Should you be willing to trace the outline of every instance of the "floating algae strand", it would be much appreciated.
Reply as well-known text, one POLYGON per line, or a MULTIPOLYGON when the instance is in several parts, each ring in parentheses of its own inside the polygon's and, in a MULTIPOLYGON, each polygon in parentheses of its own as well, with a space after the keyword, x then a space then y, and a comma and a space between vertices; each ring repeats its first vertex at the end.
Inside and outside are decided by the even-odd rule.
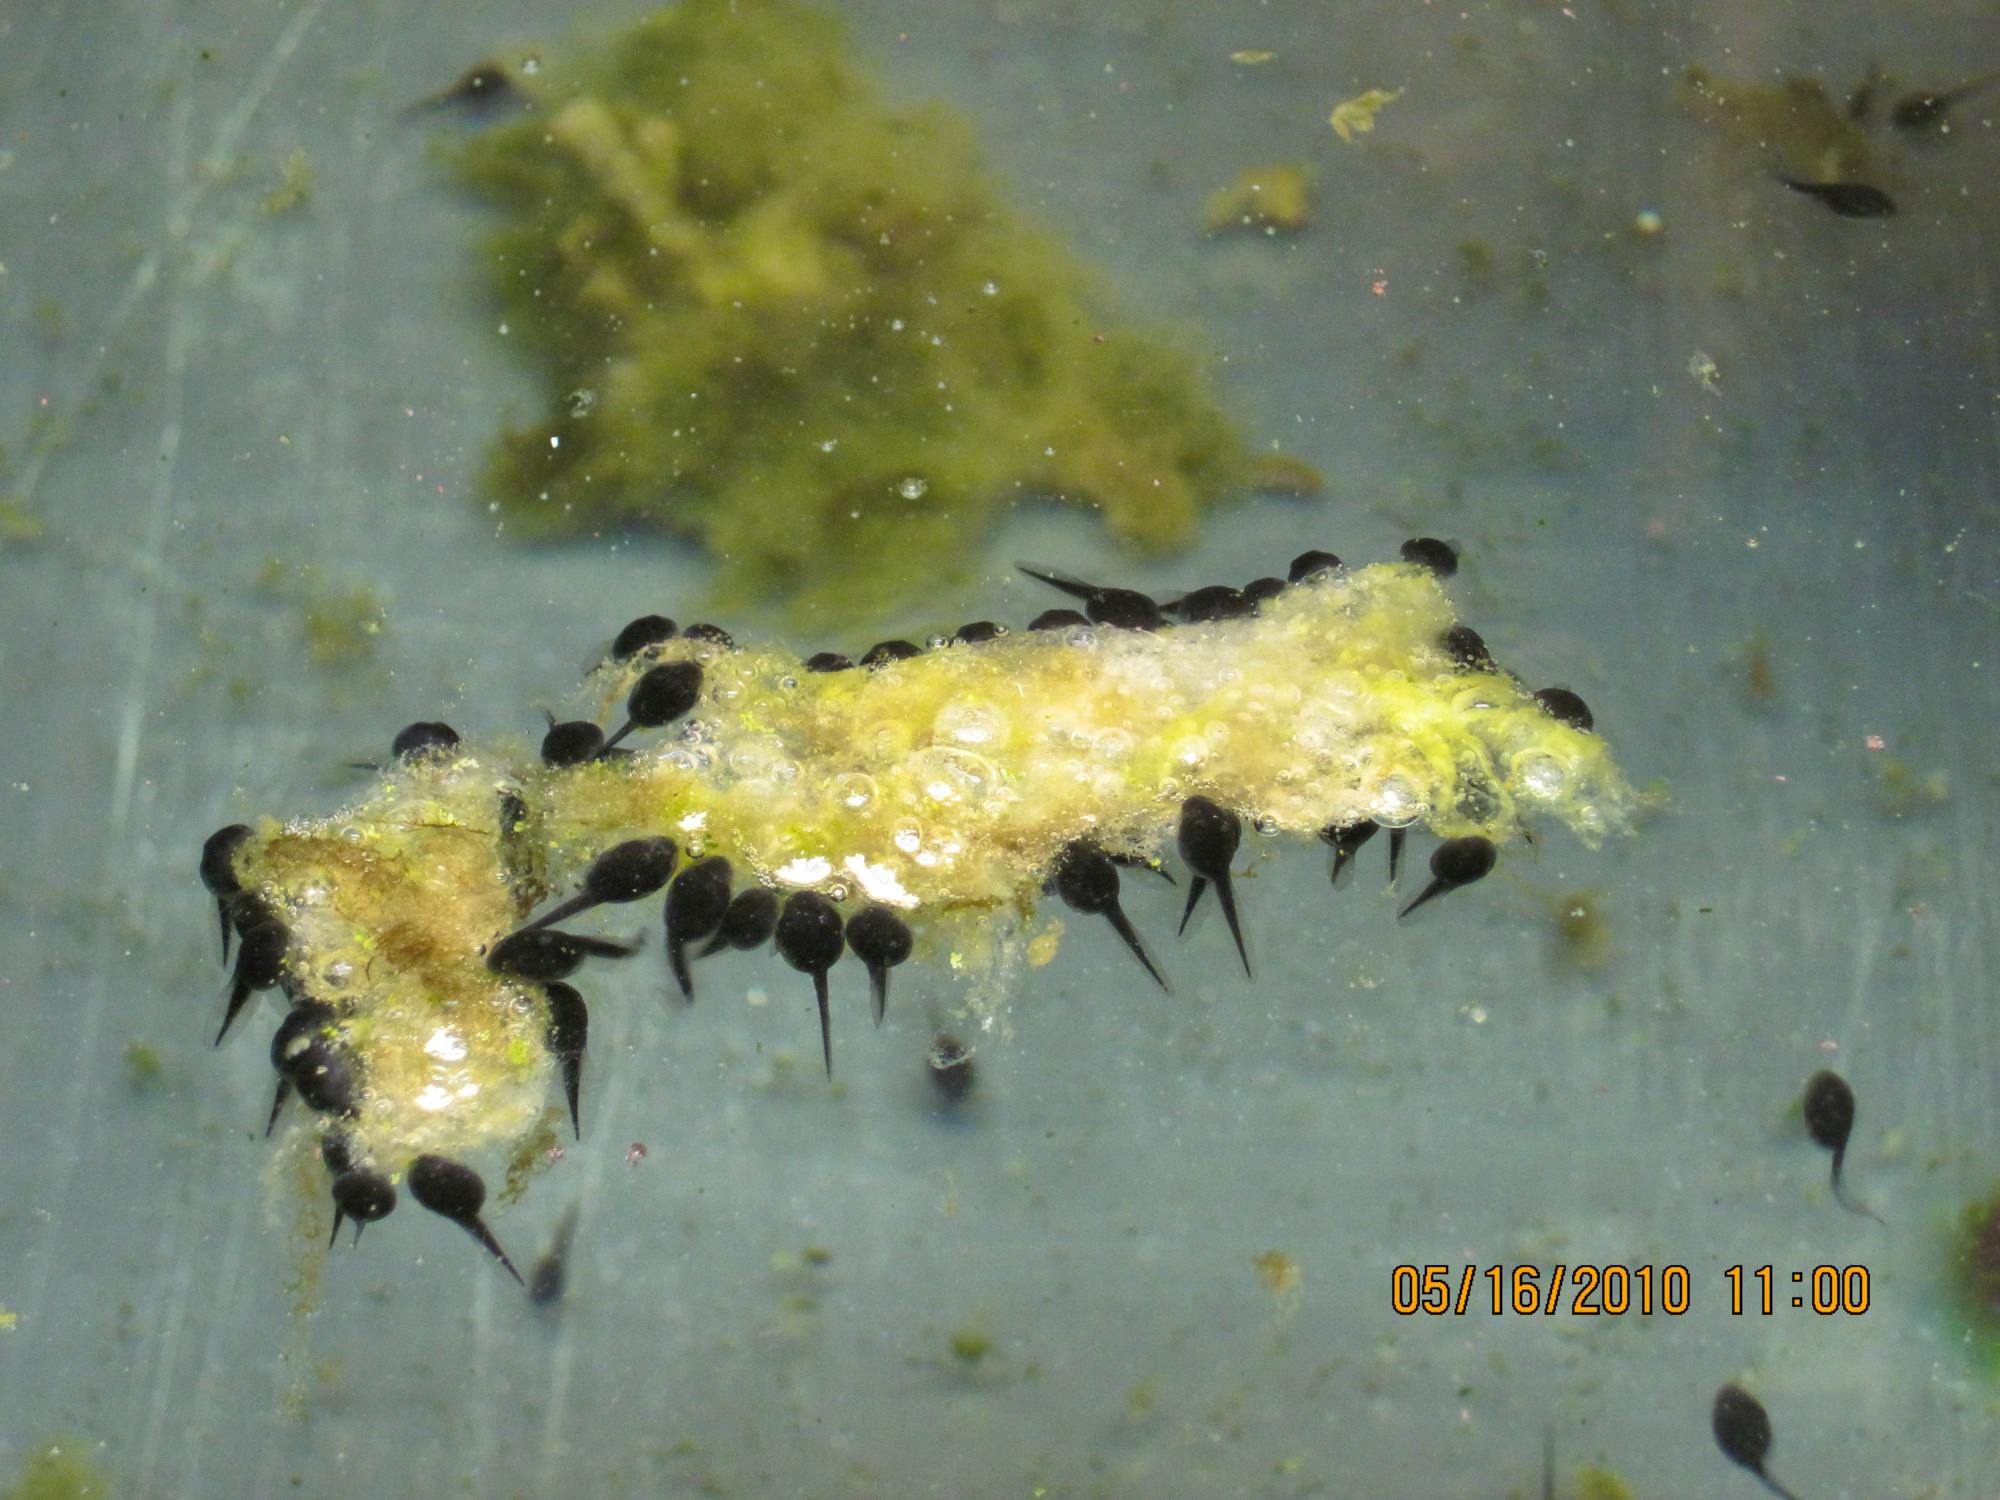
MULTIPOLYGON (((1093 506, 1122 540, 1154 550, 1190 540, 1203 506, 1266 479, 1265 468, 1214 404, 1196 361, 1166 341, 1107 324, 1092 281, 1059 246, 1001 204, 965 125, 941 107, 887 110, 847 59, 837 20, 788 0, 690 0, 643 21, 601 54, 520 80, 531 108, 470 141, 461 158, 468 179, 507 214, 488 257, 506 322, 542 363, 549 394, 546 414, 501 437, 485 485, 513 533, 554 537, 627 524, 698 537, 722 563, 725 594, 786 597, 796 610, 867 614, 932 588, 1001 507, 1026 494, 1093 506)), ((1297 490, 1303 465, 1279 460, 1273 480, 1297 490)))

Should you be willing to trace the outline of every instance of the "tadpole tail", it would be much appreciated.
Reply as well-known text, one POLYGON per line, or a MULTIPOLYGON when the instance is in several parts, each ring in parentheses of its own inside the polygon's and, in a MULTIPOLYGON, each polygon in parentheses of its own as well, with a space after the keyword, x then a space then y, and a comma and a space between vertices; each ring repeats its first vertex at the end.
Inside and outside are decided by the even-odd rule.
POLYGON ((1247 979, 1254 978, 1241 929, 1230 876, 1225 870, 1215 882, 1217 896, 1236 947, 1247 979))
POLYGON ((233 980, 224 1019, 215 1037, 213 1045, 219 1048, 235 1019, 247 1002, 253 990, 245 978, 239 976, 233 980))
POLYGON ((1151 960, 1138 934, 1120 907, 1114 905, 1106 910, 1105 915, 1115 931, 1163 992, 1171 994, 1171 987, 1151 960))
POLYGON ((1207 878, 1197 875, 1192 878, 1177 935, 1183 935, 1189 920, 1208 884, 1207 878))
MULTIPOLYGON (((694 1002, 691 969, 685 942, 675 939, 668 942, 668 958, 670 969, 678 985, 684 1002, 690 1005, 694 1002)), ((715 950, 713 944, 702 952, 702 957, 715 950)))
POLYGON ((832 1074, 829 1004, 827 972, 822 968, 813 974, 820 1027, 822 1033, 823 1057, 826 1075, 830 1081, 832 1074))
POLYGON ((1427 887, 1398 913, 1397 921, 1402 921, 1413 912, 1450 888, 1449 883, 1441 879, 1433 879, 1427 887))
POLYGON ((1869 1218, 1887 1228, 1887 1221, 1871 1208, 1850 1194, 1841 1176, 1841 1161, 1844 1150, 1836 1152, 1830 1180, 1833 1194, 1837 1202, 1848 1212, 1869 1218))
POLYGON ((465 1227, 487 1252, 495 1258, 525 1291, 526 1283, 488 1227, 480 1220, 475 1218, 465 1223, 465 1227))
POLYGON ((580 893, 520 927, 517 932, 531 932, 543 929, 589 908, 593 903, 587 895, 580 893))

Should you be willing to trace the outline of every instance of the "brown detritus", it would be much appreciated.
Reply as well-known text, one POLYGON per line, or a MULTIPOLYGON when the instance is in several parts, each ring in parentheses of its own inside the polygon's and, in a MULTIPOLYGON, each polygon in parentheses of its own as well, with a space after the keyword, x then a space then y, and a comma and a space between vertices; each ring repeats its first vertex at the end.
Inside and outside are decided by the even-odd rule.
POLYGON ((1773 646, 1767 633, 1760 629, 1743 642, 1734 655, 1734 661, 1740 671, 1742 689, 1747 705, 1760 709, 1770 709, 1777 704, 1778 690, 1773 646))
POLYGON ((1557 897, 1553 910, 1552 929, 1558 954, 1565 965, 1582 970, 1592 970, 1602 967, 1610 952, 1609 924, 1600 896, 1595 892, 1580 889, 1566 892, 1557 897))

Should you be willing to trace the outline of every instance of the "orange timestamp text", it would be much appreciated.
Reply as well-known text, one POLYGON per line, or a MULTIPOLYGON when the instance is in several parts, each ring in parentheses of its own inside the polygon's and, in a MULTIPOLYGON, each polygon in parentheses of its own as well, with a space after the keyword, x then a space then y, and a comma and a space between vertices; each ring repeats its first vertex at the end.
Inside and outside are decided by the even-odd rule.
MULTIPOLYGON (((1685 1265, 1557 1263, 1552 1266, 1398 1264, 1391 1271, 1391 1308, 1398 1316, 1441 1316, 1485 1312, 1492 1315, 1551 1316, 1564 1312, 1571 1316, 1684 1315, 1692 1305, 1693 1276, 1685 1265)), ((1866 1313, 1870 1300, 1870 1277, 1866 1266, 1818 1266, 1781 1274, 1769 1266, 1749 1268, 1737 1265, 1723 1271, 1731 1315, 1770 1315, 1784 1305, 1825 1315, 1866 1313), (1775 1294, 1775 1286, 1795 1285, 1795 1295, 1775 1294)))
POLYGON ((1556 1264, 1552 1266, 1396 1265, 1391 1273, 1392 1309, 1397 1315, 1463 1315, 1476 1311, 1522 1315, 1620 1316, 1634 1313, 1679 1315, 1687 1312, 1691 1303, 1691 1276, 1685 1265, 1556 1264))

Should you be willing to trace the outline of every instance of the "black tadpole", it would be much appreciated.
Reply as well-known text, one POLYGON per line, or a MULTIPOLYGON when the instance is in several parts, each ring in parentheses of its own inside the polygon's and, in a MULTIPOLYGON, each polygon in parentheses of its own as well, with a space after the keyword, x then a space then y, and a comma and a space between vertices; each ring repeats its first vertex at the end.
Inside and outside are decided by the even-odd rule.
POLYGON ((1772 1426, 1766 1410, 1757 1399, 1741 1387, 1732 1383, 1723 1385, 1717 1392, 1713 1402, 1711 1424, 1715 1440, 1725 1457, 1752 1473, 1771 1491, 1785 1500, 1798 1500, 1768 1473, 1766 1464, 1773 1437, 1772 1426))
POLYGON ((1342 566, 1341 558, 1323 550, 1312 549, 1301 553, 1293 559, 1288 570, 1288 582, 1297 584, 1321 573, 1339 570, 1342 566))
POLYGON ((831 1078, 831 1042, 827 974, 843 953, 842 921, 832 901, 814 890, 798 890, 785 899, 774 930, 779 954, 789 965, 812 976, 819 1015, 826 1072, 831 1078))
POLYGON ((1890 123, 1897 128, 1912 133, 1940 131, 1947 127, 1949 111, 1955 103, 2000 81, 2000 73, 1990 73, 1944 91, 1919 91, 1908 94, 1896 102, 1889 115, 1890 123))
POLYGON ((1191 591, 1172 603, 1169 608, 1183 623, 1196 624, 1239 619, 1254 613, 1255 605, 1240 589, 1226 585, 1209 585, 1191 591))
POLYGON ((846 945, 864 965, 870 977, 874 1022, 879 1027, 884 1019, 889 971, 909 959, 913 946, 913 935, 905 920, 886 905, 869 904, 847 921, 845 932, 846 945))
POLYGON ((238 951, 223 1021, 213 1043, 220 1046, 234 1020, 253 992, 270 988, 279 983, 290 938, 289 930, 283 922, 258 907, 258 918, 249 925, 239 925, 238 951))
POLYGON ((488 970, 538 984, 568 978, 589 957, 624 958, 637 951, 634 946, 548 929, 516 932, 496 943, 486 956, 488 970))
POLYGON ((731 899, 716 932, 698 956, 707 957, 727 948, 745 952, 756 949, 771 941, 778 914, 778 900, 776 892, 759 884, 738 893, 731 899))
POLYGON ((1459 622, 1452 625, 1442 638, 1442 645, 1455 664, 1463 670, 1482 673, 1497 673, 1498 666, 1482 636, 1469 626, 1459 622))
POLYGON ((1178 833, 1179 853, 1194 873, 1179 930, 1183 932, 1207 885, 1213 885, 1247 977, 1253 977, 1241 929, 1229 867, 1241 843, 1241 817, 1208 798, 1195 795, 1183 803, 1178 833))
POLYGON ((729 859, 718 855, 706 857, 687 867, 668 889, 664 918, 668 966, 686 1002, 693 1003, 693 985, 687 949, 690 943, 716 935, 730 909, 733 872, 729 859))
POLYGON ((223 964, 228 962, 232 928, 231 909, 233 899, 243 889, 234 869, 234 855, 253 831, 248 824, 227 825, 213 834, 204 842, 199 865, 199 874, 205 888, 216 898, 220 929, 223 964))
POLYGON ((1576 730, 1589 733, 1594 728, 1594 717, 1582 698, 1571 690, 1559 686, 1537 690, 1533 695, 1534 699, 1550 716, 1576 730))
POLYGON ((359 1114, 358 1063, 346 1041, 338 1034, 332 1008, 310 1001, 289 1015, 288 1022, 303 1012, 315 1013, 287 1042, 283 1025, 273 1043, 273 1061, 304 1103, 317 1112, 353 1117, 359 1114))
POLYGON ((1455 574, 1458 564, 1458 552, 1450 543, 1432 537, 1420 537, 1406 540, 1399 550, 1404 562, 1425 568, 1441 579, 1448 579, 1455 574))
POLYGON ((529 1300, 537 1306, 550 1307, 561 1301, 566 1289, 568 1260, 579 1217, 579 1208, 573 1203, 565 1212, 557 1227, 549 1248, 531 1270, 528 1286, 529 1300))
POLYGON ((674 638, 678 630, 673 619, 658 615, 646 615, 634 619, 620 631, 611 648, 611 656, 614 661, 625 661, 652 646, 674 638))
POLYGON ((330 1189, 336 1211, 328 1244, 330 1249, 344 1219, 352 1219, 355 1225, 354 1244, 358 1245, 361 1233, 366 1224, 380 1220, 393 1211, 397 1202, 396 1190, 388 1178, 376 1172, 350 1169, 335 1177, 330 1189))
POLYGON ((428 721, 412 723, 397 733, 392 742, 392 756, 407 763, 432 754, 446 753, 457 748, 461 742, 460 737, 452 727, 441 722, 428 721))
POLYGON ((540 758, 545 765, 558 768, 566 768, 584 764, 601 756, 605 747, 605 735, 599 726, 589 720, 558 721, 548 714, 549 726, 540 746, 540 758))
POLYGON ((1135 590, 1093 584, 1062 571, 1040 565, 1017 562, 1015 567, 1025 574, 1083 600, 1089 623, 1122 629, 1157 630, 1166 622, 1158 603, 1148 595, 1135 590))
POLYGON ((580 1089, 583 1061, 588 1041, 588 1009, 580 994, 571 985, 554 980, 545 986, 548 1014, 546 1037, 548 1048, 560 1065, 566 1098, 576 1138, 580 1140, 580 1089))
POLYGON ((295 1068, 317 1032, 335 1023, 336 1015, 333 1007, 323 1002, 309 1001, 290 1010, 273 1034, 269 1050, 271 1064, 278 1077, 265 1134, 267 1138, 272 1134, 283 1107, 293 1092, 295 1068))
POLYGON ((1055 890, 1067 906, 1085 915, 1104 915, 1116 933, 1163 991, 1171 992, 1167 982, 1155 966, 1119 902, 1120 878, 1115 860, 1094 845, 1080 841, 1067 846, 1058 857, 1054 871, 1055 890))
POLYGON ((1398 913, 1399 921, 1434 898, 1479 880, 1492 871, 1497 859, 1497 850, 1490 840, 1478 835, 1469 835, 1446 840, 1433 852, 1430 862, 1432 879, 1423 891, 1398 913))
POLYGON ((906 640, 900 639, 879 641, 863 654, 858 663, 861 667, 871 669, 896 661, 909 659, 921 655, 921 648, 906 640))
POLYGON ((1811 181, 1781 175, 1777 180, 1792 191, 1814 198, 1836 216, 1859 219, 1888 217, 1896 212, 1895 202, 1885 191, 1866 184, 1836 181, 1811 181))
POLYGON ((1848 1211, 1884 1222, 1873 1210, 1849 1196, 1842 1179, 1844 1156, 1856 1116, 1856 1106, 1852 1089, 1841 1076, 1829 1070, 1820 1070, 1807 1081, 1802 1101, 1803 1116, 1811 1137, 1817 1144, 1831 1152, 1830 1182, 1835 1199, 1848 1211))
POLYGON ((634 685, 627 699, 627 722, 605 741, 604 750, 608 752, 634 730, 660 728, 689 713, 700 700, 703 686, 703 669, 692 660, 680 660, 656 666, 644 673, 634 685))
POLYGON ((1345 825, 1329 825, 1320 831, 1319 837, 1335 851, 1329 881, 1337 883, 1339 876, 1361 847, 1380 831, 1380 825, 1371 820, 1364 820, 1345 825))
POLYGON ((678 851, 673 839, 657 836, 622 842, 600 853, 585 872, 583 890, 522 927, 518 933, 534 932, 603 904, 623 904, 645 899, 666 885, 678 860, 678 851))
POLYGON ((1254 613, 1265 602, 1281 595, 1287 587, 1286 581, 1270 576, 1265 576, 1250 581, 1243 586, 1241 593, 1249 608, 1249 612, 1254 613))
POLYGON ((410 1162, 406 1183, 418 1204, 462 1227, 508 1271, 518 1284, 526 1285, 501 1246, 479 1216, 487 1194, 483 1181, 475 1170, 438 1155, 425 1154, 410 1162))

